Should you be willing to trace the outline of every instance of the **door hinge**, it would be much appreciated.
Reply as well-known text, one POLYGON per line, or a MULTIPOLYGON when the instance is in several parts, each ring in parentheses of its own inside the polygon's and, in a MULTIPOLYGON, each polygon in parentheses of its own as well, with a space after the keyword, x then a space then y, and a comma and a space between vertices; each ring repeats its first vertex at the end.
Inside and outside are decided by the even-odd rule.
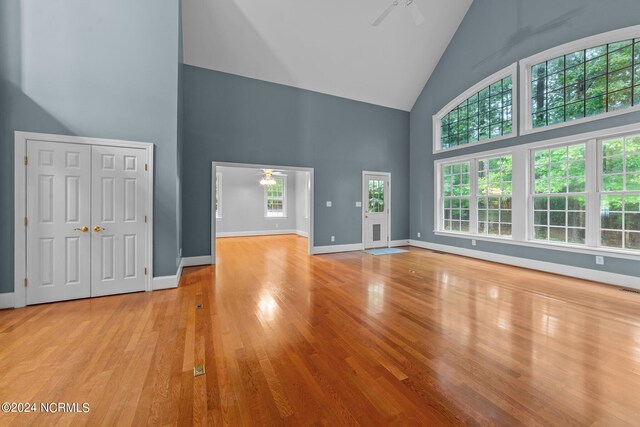
POLYGON ((28 225, 28 217, 24 217, 24 226, 27 227, 28 225))
POLYGON ((28 285, 28 280, 26 277, 24 280, 24 287, 26 288, 28 285))
POLYGON ((148 164, 145 163, 145 171, 148 171, 148 164))
POLYGON ((28 164, 28 156, 25 156, 24 159, 24 165, 27 166, 28 164))
POLYGON ((147 275, 148 271, 146 266, 144 269, 144 274, 147 275))

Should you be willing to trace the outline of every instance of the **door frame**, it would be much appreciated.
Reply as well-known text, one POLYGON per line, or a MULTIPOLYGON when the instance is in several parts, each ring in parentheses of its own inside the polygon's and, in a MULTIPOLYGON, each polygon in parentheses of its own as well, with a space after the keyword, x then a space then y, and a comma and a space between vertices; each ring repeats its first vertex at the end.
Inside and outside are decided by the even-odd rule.
POLYGON ((314 230, 314 168, 304 167, 260 164, 244 163, 224 162, 212 161, 212 184, 210 193, 211 199, 211 264, 216 265, 216 227, 217 229, 215 206, 215 197, 214 192, 216 187, 217 173, 217 167, 232 167, 258 169, 281 169, 293 172, 297 171, 308 172, 310 180, 309 203, 309 222, 308 245, 308 254, 313 256, 314 230))
POLYGON ((382 175, 387 177, 387 202, 388 206, 387 219, 387 226, 388 238, 386 247, 390 247, 391 243, 391 217, 392 213, 391 204, 391 172, 368 171, 362 170, 362 202, 361 213, 362 231, 361 229, 362 250, 366 250, 366 243, 365 236, 366 230, 365 215, 366 205, 368 202, 368 188, 366 184, 366 175, 382 175))
POLYGON ((145 291, 152 291, 153 267, 153 230, 154 176, 154 144, 143 142, 94 138, 30 132, 16 131, 14 135, 15 144, 14 157, 14 302, 14 308, 24 307, 26 303, 26 291, 24 283, 27 274, 26 243, 26 236, 27 228, 24 221, 26 214, 27 203, 26 184, 27 170, 25 162, 27 150, 27 144, 29 140, 56 143, 81 144, 142 149, 146 151, 146 163, 148 167, 148 184, 147 205, 148 215, 147 228, 146 257, 145 264, 148 268, 148 273, 145 280, 145 291))

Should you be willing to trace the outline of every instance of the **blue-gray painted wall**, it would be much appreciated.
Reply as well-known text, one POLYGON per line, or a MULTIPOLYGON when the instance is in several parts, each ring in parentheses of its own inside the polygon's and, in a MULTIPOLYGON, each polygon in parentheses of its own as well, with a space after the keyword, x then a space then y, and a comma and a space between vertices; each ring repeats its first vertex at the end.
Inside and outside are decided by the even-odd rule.
POLYGON ((209 255, 211 242, 211 161, 219 161, 309 167, 315 168, 315 246, 361 243, 361 208, 356 208, 355 201, 361 200, 362 170, 387 171, 392 173, 392 239, 407 239, 409 232, 408 220, 409 192, 409 113, 346 99, 190 66, 183 66, 183 94, 184 122, 182 199, 183 203, 183 256, 209 255), (325 207, 328 200, 332 200, 332 208, 325 207), (330 241, 331 234, 337 237, 335 243, 330 241))
MULTIPOLYGON (((471 248, 470 240, 438 236, 434 235, 434 211, 433 160, 442 158, 532 142, 626 124, 640 122, 640 113, 634 113, 515 138, 436 155, 432 155, 432 116, 462 92, 487 76, 519 60, 549 48, 588 36, 624 27, 640 24, 640 2, 636 0, 475 0, 470 8, 411 112, 410 121, 411 193, 410 221, 412 239, 461 247, 471 248), (422 239, 416 238, 419 231, 422 239)), ((474 249, 537 260, 626 274, 636 275, 640 274, 640 263, 608 256, 604 266, 596 266, 592 255, 581 254, 482 241, 478 241, 474 249)))
POLYGON ((119 0, 97 1, 75 0, 1 0, 0 5, 0 292, 12 292, 14 283, 13 263, 14 131, 18 130, 152 142, 156 144, 154 259, 155 276, 175 274, 178 243, 177 228, 177 144, 179 5, 177 0, 119 0))

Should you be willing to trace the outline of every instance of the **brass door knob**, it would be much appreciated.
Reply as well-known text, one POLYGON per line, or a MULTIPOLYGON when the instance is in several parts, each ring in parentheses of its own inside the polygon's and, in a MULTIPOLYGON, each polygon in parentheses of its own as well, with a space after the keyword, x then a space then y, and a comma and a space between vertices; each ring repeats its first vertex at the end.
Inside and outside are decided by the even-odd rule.
POLYGON ((84 233, 88 232, 89 230, 90 229, 86 226, 84 226, 80 228, 75 228, 74 231, 80 231, 84 233))
POLYGON ((104 230, 106 229, 99 227, 101 226, 95 226, 93 229, 94 232, 99 232, 103 230, 104 230))

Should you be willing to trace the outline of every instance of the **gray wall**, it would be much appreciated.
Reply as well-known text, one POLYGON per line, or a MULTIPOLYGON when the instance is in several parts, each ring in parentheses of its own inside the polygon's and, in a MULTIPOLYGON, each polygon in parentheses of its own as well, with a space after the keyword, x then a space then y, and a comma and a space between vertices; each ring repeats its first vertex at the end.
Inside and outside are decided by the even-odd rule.
POLYGON ((392 205, 392 239, 408 239, 409 173, 409 113, 397 110, 185 65, 183 71, 184 120, 183 175, 182 187, 184 228, 183 256, 210 255, 211 161, 218 161, 308 167, 314 167, 315 195, 315 246, 361 243, 361 208, 355 207, 355 201, 361 199, 361 170, 388 171, 392 173, 394 186, 392 205), (331 209, 325 206, 327 199, 333 202, 331 209), (330 240, 331 235, 337 236, 334 244, 330 240))
POLYGON ((217 173, 221 175, 221 198, 222 217, 216 220, 217 227, 216 232, 220 233, 290 231, 296 229, 298 199, 296 171, 287 172, 285 197, 286 201, 286 218, 266 218, 264 214, 265 202, 264 188, 258 182, 261 177, 261 169, 234 167, 217 167, 217 173))
POLYGON ((127 0, 94 1, 78 0, 1 0, 0 8, 0 292, 13 292, 13 244, 14 131, 18 130, 152 142, 156 144, 154 262, 156 275, 175 275, 178 244, 177 229, 177 122, 179 11, 178 0, 138 0, 134 2, 127 0))
MULTIPOLYGON (((491 74, 518 60, 555 46, 584 37, 628 26, 640 24, 640 3, 636 0, 535 0, 475 0, 411 112, 410 125, 411 183, 411 206, 410 210, 411 238, 417 240, 417 233, 421 231, 421 240, 448 245, 471 248, 471 240, 434 236, 434 211, 433 161, 436 159, 542 140, 640 121, 640 113, 634 113, 511 139, 437 155, 432 155, 432 115, 469 87, 491 74)), ((607 257, 605 266, 595 266, 594 256, 481 241, 474 249, 550 262, 627 274, 638 275, 640 266, 637 262, 607 257)))
POLYGON ((309 233, 309 224, 310 220, 309 215, 309 207, 310 203, 309 194, 309 173, 307 172, 295 171, 295 228, 298 232, 309 233))

